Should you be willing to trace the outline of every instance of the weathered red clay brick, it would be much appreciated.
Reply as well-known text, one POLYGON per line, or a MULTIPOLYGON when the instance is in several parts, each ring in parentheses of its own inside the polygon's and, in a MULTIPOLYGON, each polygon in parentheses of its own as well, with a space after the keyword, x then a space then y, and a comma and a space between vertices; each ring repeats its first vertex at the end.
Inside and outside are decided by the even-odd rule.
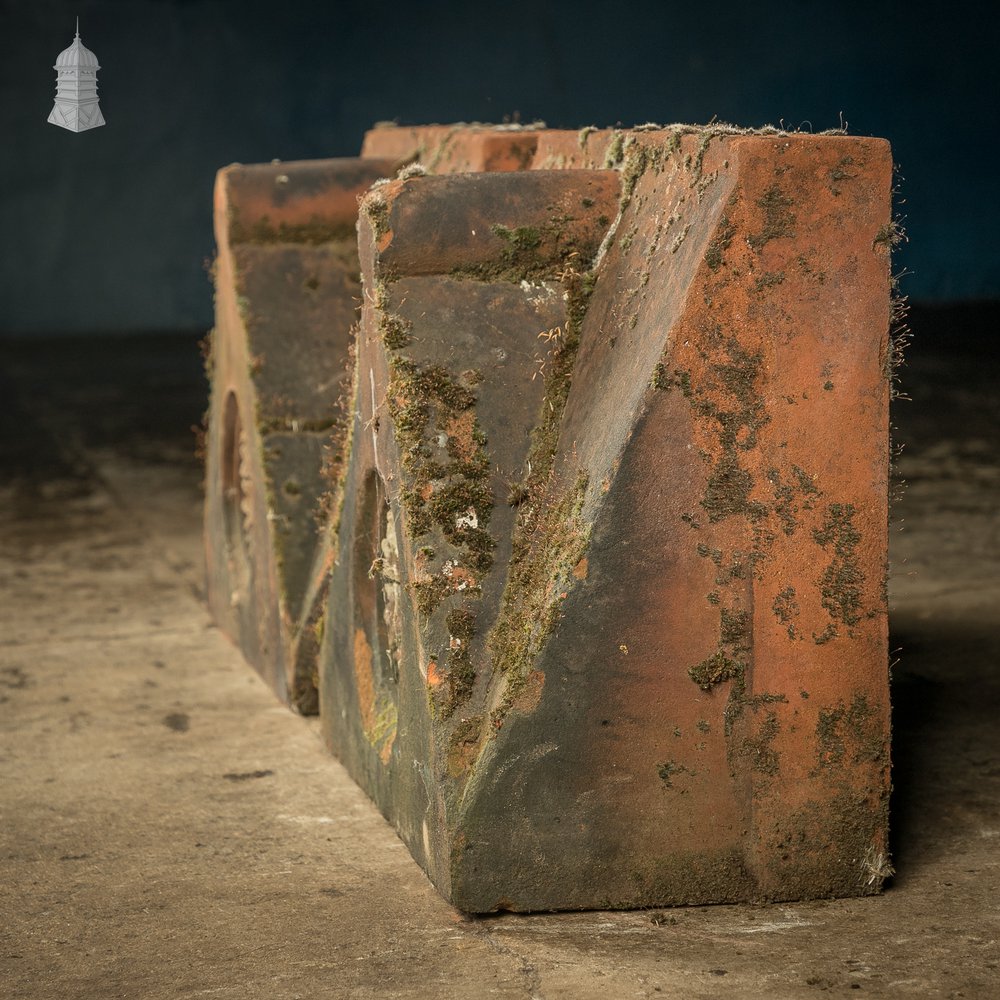
POLYGON ((562 171, 534 172, 526 179, 514 173, 448 176, 420 188, 421 198, 395 196, 390 213, 382 187, 371 192, 362 204, 376 235, 382 271, 412 275, 461 273, 472 277, 483 276, 495 269, 498 261, 508 269, 525 260, 533 270, 546 270, 581 255, 581 249, 598 247, 610 223, 620 185, 618 175, 612 171, 595 172, 569 186, 562 171), (395 229, 424 234, 419 241, 394 240, 395 229), (538 225, 526 225, 521 221, 526 216, 544 220, 538 225), (604 213, 590 210, 598 200, 606 207, 604 213))
MULTIPOLYGON (((614 172, 414 177, 374 190, 363 206, 359 233, 365 297, 357 357, 357 401, 351 452, 338 508, 339 540, 324 631, 320 681, 322 728, 331 747, 397 826, 407 844, 446 894, 450 894, 455 847, 462 828, 461 798, 469 790, 470 768, 489 723, 490 653, 486 640, 499 608, 519 509, 519 484, 531 455, 531 435, 551 380, 558 381, 574 339, 568 316, 581 293, 574 262, 592 258, 618 201, 618 178, 614 172), (464 238, 475 230, 477 243, 470 248, 464 238), (428 247, 427 259, 410 251, 428 247)), ((472 900, 452 893, 460 906, 472 900)))
POLYGON ((532 165, 539 136, 545 133, 530 127, 502 126, 453 125, 408 127, 390 126, 378 127, 366 133, 362 151, 362 157, 394 158, 401 162, 420 162, 431 173, 498 172, 526 170, 532 165))
POLYGON ((216 324, 212 336, 211 376, 212 396, 208 418, 206 490, 206 540, 209 604, 217 622, 281 698, 308 712, 315 707, 315 694, 309 650, 315 644, 310 622, 323 577, 317 565, 316 507, 325 487, 322 466, 346 376, 350 331, 359 297, 355 228, 358 198, 374 180, 395 168, 394 161, 349 159, 246 167, 237 164, 219 172, 215 190, 216 262, 216 324))
POLYGON ((318 614, 322 606, 330 554, 326 532, 317 530, 318 507, 336 469, 323 470, 324 454, 339 445, 331 429, 344 388, 359 293, 355 231, 359 197, 378 179, 392 176, 421 149, 437 171, 525 169, 530 163, 536 139, 532 132, 441 126, 410 130, 378 129, 366 137, 364 158, 233 166, 220 172, 216 188, 217 296, 212 405, 209 418, 206 523, 210 605, 217 621, 280 698, 307 712, 314 710, 318 614))
MULTIPOLYGON (((613 142, 617 150, 624 142, 624 133, 614 129, 585 128, 575 132, 563 130, 546 130, 540 133, 532 165, 532 169, 591 169, 604 167, 609 158, 608 151, 613 142)), ((607 165, 614 166, 620 161, 613 155, 607 165)))
POLYGON ((874 892, 887 873, 888 713, 885 600, 890 163, 887 143, 839 136, 748 135, 729 128, 511 133, 479 128, 426 127, 369 132, 364 150, 395 164, 417 158, 430 173, 483 168, 560 170, 598 186, 573 206, 538 198, 549 178, 416 179, 376 189, 361 227, 368 279, 353 448, 340 502, 338 560, 323 629, 323 707, 327 737, 449 899, 467 910, 535 909, 801 898, 874 892), (621 203, 608 205, 609 175, 580 169, 606 166, 621 172, 621 203), (613 231, 590 274, 583 274, 606 223, 613 231), (549 295, 557 274, 573 296, 549 295))
MULTIPOLYGON (((887 872, 888 698, 885 579, 891 157, 882 140, 669 130, 609 137, 602 160, 620 166, 623 185, 614 232, 590 275, 582 277, 586 253, 561 263, 577 327, 560 313, 528 319, 513 305, 553 263, 502 257, 473 280, 383 272, 382 254, 419 269, 419 247, 447 245, 418 211, 405 216, 403 195, 433 203, 435 178, 416 178, 392 189, 362 228, 362 253, 368 284, 358 382, 361 401, 340 529, 341 576, 335 574, 322 671, 327 737, 449 899, 471 911, 791 899, 876 892, 887 872), (513 334, 523 344, 515 377, 489 400, 488 346, 513 334), (531 322, 560 328, 541 374, 529 379, 531 322), (514 519, 492 472, 488 493, 478 492, 473 470, 498 468, 509 477, 514 519), (474 525, 486 525, 494 547, 489 569, 468 568, 476 557, 474 525), (432 531, 442 512, 465 540, 457 553, 432 531), (542 379, 545 386, 530 445, 525 434, 542 379)), ((455 223, 456 258, 433 248, 437 268, 461 269, 461 225, 455 223)), ((468 186, 477 225, 494 176, 468 186)), ((506 230, 541 231, 546 221, 514 214, 501 220, 506 230)), ((567 185, 605 174, 566 170, 567 185)), ((508 195, 533 177, 503 177, 508 195)))
MULTIPOLYGON (((889 221, 891 166, 887 143, 838 137, 635 137, 624 153, 625 178, 636 178, 615 239, 599 267, 556 459, 549 503, 559 503, 584 473, 588 486, 579 529, 590 531, 585 577, 552 567, 565 582, 558 630, 540 647, 531 647, 514 676, 546 678, 542 699, 532 714, 505 722, 494 751, 498 759, 553 742, 568 766, 543 757, 530 773, 506 774, 468 810, 466 859, 476 879, 493 880, 479 905, 505 897, 525 908, 555 906, 551 863, 562 874, 560 905, 627 905, 860 894, 877 888, 886 873, 886 805, 889 796, 885 589, 889 267, 880 237, 889 221), (521 792, 525 813, 559 815, 558 829, 533 827, 531 847, 541 862, 510 893, 524 846, 500 804, 521 792), (556 726, 567 690, 574 690, 573 723, 556 726)), ((512 610, 538 615, 534 604, 512 593, 512 610)))

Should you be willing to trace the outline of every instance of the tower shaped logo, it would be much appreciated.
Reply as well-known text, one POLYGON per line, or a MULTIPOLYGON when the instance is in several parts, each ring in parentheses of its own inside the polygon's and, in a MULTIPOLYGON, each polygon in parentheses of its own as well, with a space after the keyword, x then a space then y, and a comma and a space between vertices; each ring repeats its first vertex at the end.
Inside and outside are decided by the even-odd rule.
POLYGON ((57 74, 57 88, 54 106, 48 118, 48 122, 76 132, 92 129, 105 124, 97 94, 97 72, 100 68, 96 55, 82 44, 79 33, 78 17, 76 34, 72 44, 58 55, 54 68, 57 74))

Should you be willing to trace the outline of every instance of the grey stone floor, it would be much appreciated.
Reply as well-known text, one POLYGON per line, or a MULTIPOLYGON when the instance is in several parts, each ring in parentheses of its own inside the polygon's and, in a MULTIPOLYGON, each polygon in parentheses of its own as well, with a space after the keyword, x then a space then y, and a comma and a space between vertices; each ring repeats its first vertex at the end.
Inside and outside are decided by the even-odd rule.
POLYGON ((204 395, 194 338, 175 336, 0 344, 0 915, 0 998, 479 998, 805 998, 816 996, 995 998, 1000 994, 1000 445, 996 363, 982 346, 1000 314, 991 310, 920 311, 912 321, 917 337, 904 378, 911 400, 895 408, 905 449, 896 469, 909 486, 896 509, 893 537, 894 725, 894 849, 897 874, 882 897, 766 907, 706 907, 663 911, 465 918, 442 901, 381 816, 322 747, 315 725, 281 708, 210 621, 201 601, 200 494, 189 426, 199 419, 204 395))

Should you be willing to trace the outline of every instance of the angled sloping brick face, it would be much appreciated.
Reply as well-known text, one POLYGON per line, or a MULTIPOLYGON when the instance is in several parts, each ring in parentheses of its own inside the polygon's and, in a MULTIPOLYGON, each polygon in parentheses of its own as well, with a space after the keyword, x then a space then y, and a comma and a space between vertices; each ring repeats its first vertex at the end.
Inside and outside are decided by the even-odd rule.
POLYGON ((433 126, 416 129, 375 129, 365 141, 364 157, 229 167, 219 172, 216 188, 216 327, 213 335, 212 400, 208 419, 206 531, 209 603, 216 620, 280 698, 307 714, 316 710, 316 656, 321 630, 320 614, 332 554, 321 508, 339 475, 343 402, 349 402, 349 356, 360 297, 356 236, 358 198, 378 179, 393 176, 402 165, 421 159, 432 172, 526 169, 531 163, 537 134, 502 128, 433 126))
MULTIPOLYGON (((221 302, 216 367, 209 463, 223 487, 209 485, 209 552, 216 568, 213 607, 276 690, 317 669, 324 736, 451 902, 473 912, 797 899, 875 893, 888 873, 889 720, 886 603, 891 157, 884 140, 687 127, 567 131, 434 127, 373 129, 363 156, 383 158, 373 177, 417 161, 430 173, 377 186, 365 196, 359 234, 364 299, 344 463, 330 493, 326 530, 304 543, 296 577, 276 524, 300 533, 302 511, 273 487, 319 461, 294 449, 306 420, 329 419, 326 389, 285 412, 273 400, 294 395, 299 373, 282 357, 270 373, 254 348, 253 301, 279 303, 283 276, 299 274, 279 248, 300 247, 313 209, 279 217, 259 174, 247 181, 233 246, 220 247, 221 302), (266 267, 251 252, 285 224, 266 267)), ((343 368, 347 338, 333 350, 343 368)))
POLYGON ((395 169, 395 161, 347 159, 230 167, 219 172, 215 192, 216 264, 216 324, 211 337, 211 399, 208 417, 206 489, 206 540, 209 602, 214 618, 279 696, 305 711, 315 710, 314 665, 306 653, 313 640, 311 591, 323 585, 322 561, 317 567, 319 501, 326 488, 323 474, 324 450, 330 447, 347 378, 350 332, 360 295, 355 232, 358 199, 378 177, 395 169))
POLYGON ((548 388, 568 366, 575 345, 574 306, 580 291, 575 261, 592 259, 618 203, 619 176, 610 171, 416 177, 374 190, 363 205, 359 235, 365 296, 357 353, 357 407, 340 505, 335 512, 339 539, 321 652, 321 713, 326 740, 393 823, 446 895, 468 769, 490 727, 491 656, 488 644, 508 574, 520 505, 535 501, 518 494, 541 413, 556 403, 548 388))
MULTIPOLYGON (((629 139, 623 153, 627 204, 596 276, 548 488, 548 509, 578 511, 559 531, 587 537, 573 569, 567 560, 532 579, 544 592, 542 616, 559 607, 551 635, 521 646, 506 633, 494 656, 494 703, 511 705, 475 763, 453 859, 452 896, 468 909, 657 905, 863 894, 877 890, 886 874, 889 722, 886 605, 889 271, 881 235, 889 222, 891 163, 886 142, 839 137, 663 136, 654 133, 629 139), (516 706, 531 687, 542 687, 528 712, 516 706)), ((520 630, 539 615, 539 596, 516 586, 506 591, 503 611, 520 630)), ((546 533, 528 523, 529 558, 545 559, 546 533)))
POLYGON ((412 180, 370 203, 360 236, 367 294, 359 368, 360 405, 340 524, 341 570, 335 572, 323 659, 325 729, 330 741, 452 903, 472 911, 642 906, 863 894, 876 891, 887 873, 888 691, 885 598, 889 288, 885 233, 890 217, 891 160, 880 140, 668 130, 610 137, 603 158, 620 168, 621 197, 577 193, 585 178, 606 183, 607 171, 539 171, 532 177, 560 179, 593 219, 617 221, 591 270, 599 235, 562 201, 557 211, 584 228, 573 256, 551 253, 554 197, 532 210, 524 174, 412 180), (526 312, 539 280, 554 281, 556 268, 568 295, 553 314, 526 312), (499 398, 489 351, 497 347, 518 366, 505 368, 499 398), (556 349, 532 361, 532 341, 551 324, 556 349), (454 444, 465 420, 465 452, 454 444))

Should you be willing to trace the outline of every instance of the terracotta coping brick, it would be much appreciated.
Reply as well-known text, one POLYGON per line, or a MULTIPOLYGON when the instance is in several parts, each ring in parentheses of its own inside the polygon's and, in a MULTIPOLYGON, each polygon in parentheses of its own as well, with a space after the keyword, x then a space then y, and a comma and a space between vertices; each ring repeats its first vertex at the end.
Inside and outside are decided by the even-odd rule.
POLYGON ((316 587, 323 578, 318 541, 317 508, 328 487, 323 468, 337 420, 343 420, 339 404, 347 388, 347 360, 359 291, 355 228, 358 199, 376 179, 395 169, 395 161, 347 159, 228 167, 219 172, 215 189, 215 227, 218 252, 215 264, 216 320, 211 339, 210 374, 212 393, 207 419, 206 538, 209 602, 214 618, 281 698, 306 711, 315 710, 315 637, 311 622, 316 613, 316 587))
MULTIPOLYGON (((796 899, 874 893, 891 870, 888 863, 889 715, 886 596, 891 202, 891 155, 883 139, 671 127, 659 130, 509 133, 531 148, 530 171, 395 180, 366 195, 359 228, 364 305, 356 355, 354 422, 324 541, 331 590, 314 601, 321 711, 326 738, 450 901, 469 911, 560 909, 796 899)), ((433 127, 369 132, 364 146, 395 164, 418 156, 432 174, 476 162, 471 148, 510 138, 491 130, 433 127)))

